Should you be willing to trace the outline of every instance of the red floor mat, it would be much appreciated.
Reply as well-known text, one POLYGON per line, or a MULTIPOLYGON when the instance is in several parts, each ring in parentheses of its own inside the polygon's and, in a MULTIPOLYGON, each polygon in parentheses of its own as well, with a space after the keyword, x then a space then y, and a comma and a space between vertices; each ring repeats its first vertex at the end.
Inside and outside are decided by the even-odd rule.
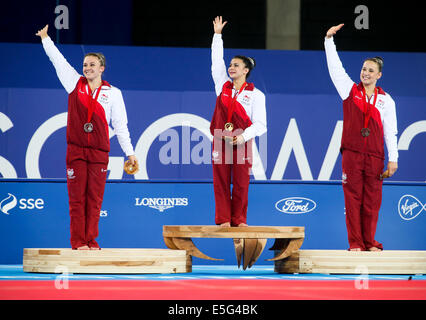
POLYGON ((426 281, 420 280, 371 280, 367 282, 346 280, 254 280, 183 280, 161 281, 123 280, 77 280, 66 282, 46 280, 16 281, 0 280, 0 300, 110 300, 217 300, 336 300, 426 300, 426 281))

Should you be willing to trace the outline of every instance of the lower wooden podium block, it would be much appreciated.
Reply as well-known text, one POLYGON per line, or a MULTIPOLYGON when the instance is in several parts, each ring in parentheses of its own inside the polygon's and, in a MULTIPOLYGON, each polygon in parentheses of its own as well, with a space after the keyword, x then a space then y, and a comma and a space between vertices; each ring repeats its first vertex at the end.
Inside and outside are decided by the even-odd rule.
POLYGON ((275 261, 274 270, 279 273, 313 273, 336 274, 426 274, 426 251, 390 250, 386 250, 379 252, 372 252, 368 251, 354 252, 343 250, 299 250, 287 258, 275 261))
POLYGON ((123 274, 140 274, 163 273, 186 273, 192 271, 192 263, 191 256, 187 255, 186 250, 152 249, 113 249, 91 250, 76 250, 60 248, 24 248, 23 265, 23 272, 48 273, 70 273, 123 274))

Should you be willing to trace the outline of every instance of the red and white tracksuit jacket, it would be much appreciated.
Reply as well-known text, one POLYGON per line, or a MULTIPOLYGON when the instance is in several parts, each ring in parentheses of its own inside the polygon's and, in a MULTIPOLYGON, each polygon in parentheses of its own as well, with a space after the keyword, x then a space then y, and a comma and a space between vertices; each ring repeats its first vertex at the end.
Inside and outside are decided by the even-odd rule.
POLYGON ((42 42, 45 51, 55 68, 59 79, 68 93, 67 146, 66 164, 67 168, 67 182, 69 198, 71 245, 73 249, 86 245, 90 247, 99 247, 96 241, 98 234, 98 225, 107 175, 107 169, 110 149, 108 124, 111 121, 121 147, 127 156, 134 154, 127 125, 127 115, 122 95, 120 90, 103 81, 101 86, 91 94, 86 78, 80 75, 66 60, 48 36, 42 42), (90 122, 94 125, 92 133, 86 133, 83 128, 88 121, 88 115, 89 109, 93 111, 90 122), (97 97, 96 102, 93 97, 97 97))
POLYGON ((215 224, 221 224, 229 221, 233 227, 247 222, 248 193, 250 173, 252 162, 252 154, 251 149, 252 139, 267 132, 266 120, 265 95, 250 82, 237 96, 231 120, 234 126, 233 135, 242 135, 246 143, 233 147, 223 140, 221 134, 228 119, 228 110, 236 93, 232 82, 227 75, 227 70, 223 58, 223 42, 220 34, 214 34, 212 44, 212 75, 215 85, 215 89, 217 97, 216 104, 210 128, 211 132, 214 137, 213 142, 212 160, 213 166, 213 179, 215 199, 215 224), (233 187, 231 192, 231 182, 233 187))
POLYGON ((397 142, 397 125, 395 103, 391 96, 381 88, 377 86, 377 97, 369 97, 364 96, 362 83, 355 84, 346 73, 338 56, 333 38, 326 38, 324 42, 328 67, 331 79, 343 101, 343 129, 341 145, 342 159, 342 179, 345 201, 347 231, 350 248, 360 248, 364 250, 374 247, 383 248, 382 244, 375 240, 375 234, 382 197, 382 182, 379 175, 383 172, 385 155, 384 150, 384 140, 388 151, 388 161, 397 162, 398 157, 397 142), (371 117, 368 123, 370 134, 366 137, 362 137, 361 130, 364 126, 364 101, 371 103, 376 100, 375 104, 371 110, 371 117))

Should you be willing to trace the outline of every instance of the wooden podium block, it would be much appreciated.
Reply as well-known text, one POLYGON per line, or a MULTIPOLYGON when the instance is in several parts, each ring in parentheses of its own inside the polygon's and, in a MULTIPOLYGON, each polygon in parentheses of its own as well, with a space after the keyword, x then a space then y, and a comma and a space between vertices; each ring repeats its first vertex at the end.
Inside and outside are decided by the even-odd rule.
POLYGON ((304 238, 305 234, 305 227, 283 226, 258 226, 236 227, 226 227, 207 225, 177 225, 173 226, 169 225, 163 227, 163 237, 181 237, 204 238, 250 238, 254 239, 265 238, 304 238))
POLYGON ((426 274, 426 251, 385 250, 380 252, 363 251, 357 252, 342 250, 299 250, 288 257, 282 260, 275 261, 274 270, 279 273, 313 273, 336 274, 426 274))
POLYGON ((70 273, 123 274, 179 273, 192 272, 192 265, 191 256, 187 255, 186 250, 152 249, 113 249, 91 250, 76 250, 60 248, 28 248, 24 249, 23 264, 23 268, 24 272, 48 273, 70 273))
POLYGON ((233 239, 236 255, 238 267, 242 264, 244 271, 255 263, 262 253, 265 247, 268 238, 276 239, 271 250, 278 250, 276 256, 268 261, 280 260, 289 256, 300 248, 304 240, 305 232, 304 227, 284 226, 258 226, 236 227, 228 227, 205 225, 190 225, 168 226, 163 226, 163 235, 164 241, 168 248, 175 250, 186 250, 189 255, 204 259, 213 260, 223 260, 210 257, 197 248, 191 238, 229 238, 233 239))

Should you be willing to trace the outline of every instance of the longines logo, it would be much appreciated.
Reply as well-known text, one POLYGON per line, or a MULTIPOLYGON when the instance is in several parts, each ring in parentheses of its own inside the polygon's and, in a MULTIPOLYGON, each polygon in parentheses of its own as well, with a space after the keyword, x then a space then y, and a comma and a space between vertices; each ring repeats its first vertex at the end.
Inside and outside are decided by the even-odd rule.
POLYGON ((187 206, 188 204, 188 198, 135 198, 135 206, 147 206, 156 209, 161 212, 162 212, 167 209, 171 208, 175 206, 187 206))
POLYGON ((307 198, 299 197, 290 197, 288 198, 282 199, 278 201, 275 205, 276 209, 280 211, 281 212, 289 214, 300 214, 307 213, 314 210, 315 209, 317 205, 316 204, 313 200, 307 198))
POLYGON ((403 220, 411 220, 415 218, 424 210, 426 210, 426 204, 422 204, 422 202, 418 199, 412 195, 405 195, 400 198, 400 199, 398 203, 398 212, 400 216, 403 220))

